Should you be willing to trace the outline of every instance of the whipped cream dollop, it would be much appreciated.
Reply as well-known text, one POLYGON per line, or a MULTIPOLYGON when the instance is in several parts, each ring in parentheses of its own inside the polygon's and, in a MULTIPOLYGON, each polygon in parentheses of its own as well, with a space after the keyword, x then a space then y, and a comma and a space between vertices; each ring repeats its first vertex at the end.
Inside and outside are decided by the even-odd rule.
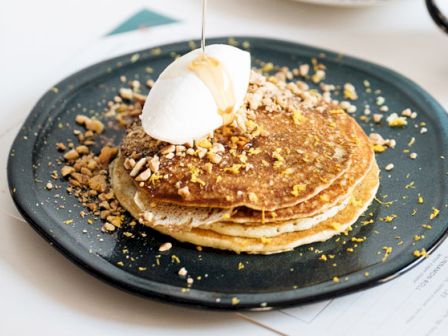
POLYGON ((204 54, 201 49, 196 49, 180 57, 173 62, 162 72, 149 93, 143 108, 141 119, 145 132, 153 138, 175 144, 184 144, 203 138, 218 128, 231 123, 242 104, 247 92, 251 70, 250 53, 229 45, 216 44, 207 46, 204 54))

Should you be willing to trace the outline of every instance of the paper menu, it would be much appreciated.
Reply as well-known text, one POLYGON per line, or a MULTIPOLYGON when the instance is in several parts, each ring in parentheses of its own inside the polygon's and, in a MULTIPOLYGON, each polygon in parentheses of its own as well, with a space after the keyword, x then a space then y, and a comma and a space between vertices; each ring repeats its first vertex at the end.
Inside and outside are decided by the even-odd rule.
POLYGON ((307 335, 305 334, 340 336, 362 335, 367 336, 373 335, 416 336, 448 336, 448 241, 446 241, 426 260, 418 266, 400 277, 377 287, 346 296, 326 301, 298 307, 269 312, 245 313, 246 318, 286 335, 307 335))

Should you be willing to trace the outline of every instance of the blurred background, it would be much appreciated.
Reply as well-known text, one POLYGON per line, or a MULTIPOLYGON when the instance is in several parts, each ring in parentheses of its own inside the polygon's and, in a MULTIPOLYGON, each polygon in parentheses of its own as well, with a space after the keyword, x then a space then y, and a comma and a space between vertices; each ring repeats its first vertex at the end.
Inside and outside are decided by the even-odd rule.
MULTIPOLYGON (((208 36, 225 35, 260 35, 287 39, 331 49, 371 60, 404 72, 425 87, 431 77, 437 81, 437 76, 423 76, 416 68, 448 74, 447 67, 432 69, 430 65, 447 58, 448 38, 432 21, 426 9, 424 0, 308 0, 304 1, 280 0, 208 0, 207 32, 208 36), (347 6, 313 5, 309 3, 333 3, 347 6), (350 6, 350 5, 379 3, 372 6, 350 6)), ((165 33, 165 39, 157 37, 157 42, 171 41, 186 38, 198 38, 200 31, 200 0, 137 0, 121 1, 99 0, 82 1, 78 0, 36 0, 1 1, 0 8, 0 64, 2 76, 1 83, 2 88, 11 86, 5 80, 21 74, 33 79, 33 85, 42 92, 65 74, 55 70, 83 52, 88 52, 103 40, 111 37, 107 35, 128 22, 119 39, 126 45, 122 52, 152 44, 155 39, 152 35, 165 33), (137 38, 133 28, 141 28, 137 38), (174 29, 176 25, 182 25, 182 29, 174 29)), ((438 4, 448 13, 448 0, 438 0, 438 4)), ((29 92, 35 99, 34 92, 29 92)))
MULTIPOLYGON (((7 104, 7 108, 28 112, 38 97, 49 87, 67 75, 85 65, 126 52, 157 44, 189 38, 198 38, 200 33, 200 0, 131 0, 127 1, 93 0, 88 1, 72 0, 16 0, 0 2, 0 84, 2 95, 12 98, 7 104)), ((330 49, 359 57, 385 65, 405 74, 429 90, 446 106, 448 102, 446 90, 448 86, 448 36, 434 24, 425 6, 425 0, 308 0, 304 1, 282 0, 208 0, 207 36, 236 35, 255 35, 286 39, 330 49), (329 6, 322 3, 335 4, 329 6)), ((448 0, 437 0, 438 5, 448 14, 448 0)))

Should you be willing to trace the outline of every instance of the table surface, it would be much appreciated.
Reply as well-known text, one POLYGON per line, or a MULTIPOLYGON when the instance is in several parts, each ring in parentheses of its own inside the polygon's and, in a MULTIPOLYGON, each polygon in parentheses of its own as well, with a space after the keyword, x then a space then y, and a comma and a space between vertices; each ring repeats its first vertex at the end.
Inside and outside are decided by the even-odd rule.
MULTIPOLYGON (((45 242, 26 224, 12 217, 0 207, 0 315, 2 319, 0 335, 25 335, 39 330, 39 334, 54 335, 91 335, 106 334, 111 335, 176 334, 189 335, 222 334, 273 335, 271 331, 246 321, 236 314, 205 311, 177 307, 132 296, 104 284, 77 268, 45 242)), ((448 105, 448 36, 439 31, 427 14, 423 0, 409 0, 395 1, 386 6, 367 8, 338 8, 314 6, 285 0, 210 0, 208 9, 207 32, 210 36, 223 35, 255 35, 287 39, 339 51, 387 66, 411 78, 427 90, 447 109, 448 105)), ((69 66, 72 59, 93 50, 99 39, 136 11, 146 7, 183 21, 191 29, 175 36, 166 36, 166 41, 199 37, 200 0, 188 0, 111 2, 107 0, 92 0, 88 2, 45 0, 36 1, 16 0, 0 2, 0 93, 2 100, 0 131, 0 145, 4 153, 8 152, 9 138, 43 92, 76 68, 69 66)))

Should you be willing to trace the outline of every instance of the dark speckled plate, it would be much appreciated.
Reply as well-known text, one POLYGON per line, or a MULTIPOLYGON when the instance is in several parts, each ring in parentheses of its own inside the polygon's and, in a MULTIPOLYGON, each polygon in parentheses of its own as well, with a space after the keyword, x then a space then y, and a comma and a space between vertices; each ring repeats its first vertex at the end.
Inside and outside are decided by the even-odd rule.
MULTIPOLYGON (((49 191, 44 188, 53 169, 60 169, 55 165, 48 165, 61 155, 55 149, 55 143, 73 137, 74 117, 78 114, 101 115, 108 100, 112 99, 121 85, 120 76, 145 81, 151 76, 155 78, 162 69, 173 60, 174 54, 183 54, 189 50, 187 41, 110 60, 90 67, 64 80, 49 91, 37 104, 21 129, 12 147, 8 167, 8 176, 11 193, 21 213, 36 230, 66 256, 89 272, 113 285, 138 294, 179 303, 227 309, 240 309, 287 306, 332 297, 382 283, 396 277, 424 259, 414 257, 413 252, 424 248, 429 252, 433 251, 447 235, 448 171, 448 118, 441 106, 415 83, 388 69, 343 55, 289 42, 256 38, 241 38, 237 41, 249 41, 254 60, 270 61, 278 65, 293 67, 317 57, 328 67, 326 82, 340 85, 350 81, 358 88, 357 117, 362 116, 366 103, 374 113, 379 111, 375 98, 383 95, 390 112, 399 112, 408 107, 418 113, 418 119, 409 119, 409 125, 400 129, 388 127, 384 121, 379 126, 367 121, 359 121, 366 132, 379 132, 386 138, 396 138, 397 146, 377 156, 380 167, 392 162, 396 167, 390 172, 382 171, 378 198, 347 236, 343 235, 328 241, 298 248, 291 252, 271 256, 241 255, 209 249, 198 252, 194 246, 173 242, 174 247, 166 253, 158 253, 159 245, 171 239, 144 227, 125 228, 113 234, 105 234, 100 231, 102 223, 97 219, 90 225, 78 215, 81 208, 76 199, 65 192, 66 182, 62 180, 52 181, 57 188, 49 191), (179 267, 185 267, 195 281, 187 290, 186 281, 177 275, 179 267), (430 221, 433 208, 440 209, 440 215, 430 221), (393 247, 390 256, 384 261, 385 247, 393 247), (326 261, 318 259, 321 253, 335 257, 326 261), (409 159, 409 152, 416 152, 419 156, 416 160, 409 159), (367 238, 365 242, 354 242, 351 237, 367 238), (421 135, 422 123, 426 123, 427 133, 421 135), (365 80, 370 82, 371 91, 365 89, 365 80), (418 193, 424 198, 423 204, 418 204, 418 193), (432 225, 432 229, 423 228, 422 224, 432 225), (132 232, 133 237, 127 237, 123 232, 132 232), (176 263, 172 255, 180 258, 180 263, 176 263), (331 280, 336 276, 341 280, 337 283, 331 280), (239 262, 244 264, 244 269, 238 269, 239 262), (391 215, 392 221, 383 219, 391 215), (155 70, 151 75, 148 66, 155 70), (412 137, 416 142, 409 146, 412 137)), ((122 135, 121 131, 107 129, 105 136, 118 144, 122 135)), ((214 39, 208 43, 226 42, 226 39, 214 39)))

